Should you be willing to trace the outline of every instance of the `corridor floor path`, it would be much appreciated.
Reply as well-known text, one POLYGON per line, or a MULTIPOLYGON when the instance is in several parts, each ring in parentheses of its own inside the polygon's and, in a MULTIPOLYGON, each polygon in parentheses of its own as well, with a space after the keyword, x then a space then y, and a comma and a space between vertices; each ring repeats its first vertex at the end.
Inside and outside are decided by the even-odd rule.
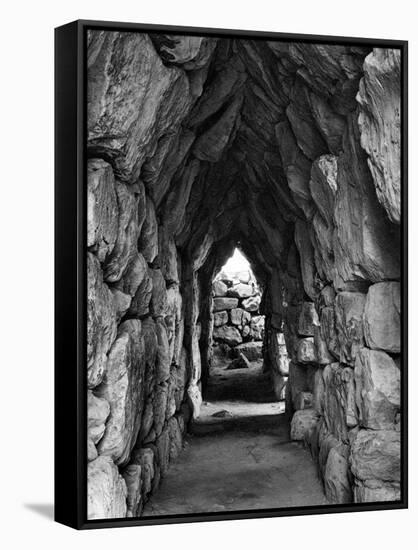
POLYGON ((314 464, 308 451, 300 444, 289 440, 287 421, 284 414, 284 405, 273 400, 268 375, 262 373, 261 365, 253 363, 250 369, 227 370, 227 363, 216 367, 212 371, 200 418, 193 426, 193 432, 186 440, 184 451, 171 465, 168 473, 144 508, 143 516, 168 515, 262 509, 327 504, 314 464))

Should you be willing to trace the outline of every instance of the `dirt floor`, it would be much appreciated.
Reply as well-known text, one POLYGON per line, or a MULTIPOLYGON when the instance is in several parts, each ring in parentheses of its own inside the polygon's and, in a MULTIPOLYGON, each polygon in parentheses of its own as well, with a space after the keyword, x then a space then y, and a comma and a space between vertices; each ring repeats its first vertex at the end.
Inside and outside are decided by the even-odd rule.
POLYGON ((254 362, 249 369, 227 370, 228 363, 213 368, 199 419, 193 425, 191 435, 186 438, 184 451, 172 465, 157 491, 146 504, 143 515, 148 516, 230 511, 235 510, 256 510, 283 507, 318 505, 327 503, 311 457, 301 444, 289 441, 287 420, 284 414, 284 403, 275 401, 268 375, 262 373, 262 365, 254 362))

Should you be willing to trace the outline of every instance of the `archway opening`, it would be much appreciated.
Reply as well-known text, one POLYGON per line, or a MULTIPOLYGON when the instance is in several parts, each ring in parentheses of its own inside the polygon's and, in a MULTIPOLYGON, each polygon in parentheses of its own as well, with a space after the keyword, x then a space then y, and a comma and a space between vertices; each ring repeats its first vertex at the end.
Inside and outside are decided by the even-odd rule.
POLYGON ((209 332, 211 336, 207 342, 210 347, 207 377, 203 386, 203 401, 199 417, 196 422, 200 431, 203 426, 221 424, 234 426, 236 423, 253 422, 260 416, 265 425, 266 417, 274 417, 285 412, 285 394, 283 386, 276 395, 269 361, 264 362, 264 357, 267 353, 263 296, 264 288, 262 281, 258 281, 249 261, 237 242, 232 253, 215 275, 211 285, 211 299, 209 325, 209 332))

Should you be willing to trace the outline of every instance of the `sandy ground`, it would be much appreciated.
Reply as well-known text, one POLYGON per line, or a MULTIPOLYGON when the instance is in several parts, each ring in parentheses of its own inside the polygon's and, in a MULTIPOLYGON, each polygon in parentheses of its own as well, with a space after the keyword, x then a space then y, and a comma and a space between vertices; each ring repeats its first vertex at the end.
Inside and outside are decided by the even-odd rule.
POLYGON ((264 509, 327 504, 316 472, 316 468, 308 452, 300 444, 289 441, 287 420, 284 414, 284 404, 274 401, 268 377, 262 373, 261 365, 253 363, 250 369, 227 370, 225 365, 216 366, 212 371, 200 418, 193 426, 191 435, 186 438, 184 451, 170 468, 160 487, 145 506, 144 515, 166 515, 264 509))

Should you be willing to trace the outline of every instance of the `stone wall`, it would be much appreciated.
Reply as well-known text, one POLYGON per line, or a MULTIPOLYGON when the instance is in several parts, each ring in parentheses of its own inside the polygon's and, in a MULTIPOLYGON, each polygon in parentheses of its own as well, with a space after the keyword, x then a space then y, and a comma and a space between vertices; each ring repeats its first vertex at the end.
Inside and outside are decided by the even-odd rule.
POLYGON ((198 416, 202 391, 211 361, 212 327, 212 280, 239 242, 264 290, 259 312, 265 316, 264 363, 272 375, 276 393, 281 393, 288 374, 288 411, 293 406, 292 435, 309 441, 331 500, 363 502, 397 497, 399 480, 399 380, 401 369, 399 335, 399 218, 400 214, 399 133, 399 51, 366 48, 191 37, 124 32, 90 31, 88 37, 88 398, 89 518, 138 516, 143 504, 181 448, 189 418, 198 416))
POLYGON ((238 359, 232 365, 246 367, 249 361, 262 360, 262 345, 264 337, 264 316, 259 313, 261 298, 261 291, 251 271, 247 271, 233 275, 222 272, 217 276, 212 285, 213 301, 213 328, 214 352, 222 359, 233 358, 238 359))

